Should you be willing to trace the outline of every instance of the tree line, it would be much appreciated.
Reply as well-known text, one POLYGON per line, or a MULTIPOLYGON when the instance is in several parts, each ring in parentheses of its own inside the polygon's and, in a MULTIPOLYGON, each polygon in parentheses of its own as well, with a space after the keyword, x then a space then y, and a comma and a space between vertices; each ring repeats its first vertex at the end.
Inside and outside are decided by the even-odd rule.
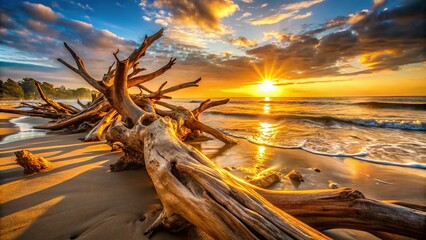
MULTIPOLYGON (((0 100, 19 100, 23 99, 28 100, 40 99, 40 96, 37 90, 35 83, 38 80, 31 78, 24 78, 19 81, 15 81, 9 78, 6 81, 0 80, 0 100)), ((82 99, 91 98, 91 94, 98 92, 85 88, 80 88, 74 89, 66 88, 65 86, 55 87, 51 84, 46 82, 42 82, 41 86, 47 97, 54 99, 82 99)))

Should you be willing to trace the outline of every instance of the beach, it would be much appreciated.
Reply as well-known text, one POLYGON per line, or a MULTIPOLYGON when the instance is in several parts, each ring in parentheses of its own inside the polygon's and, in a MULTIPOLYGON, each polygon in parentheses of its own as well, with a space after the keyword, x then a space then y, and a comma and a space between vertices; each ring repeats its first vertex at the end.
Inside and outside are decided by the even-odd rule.
POLYGON ((10 122, 10 119, 15 118, 20 116, 15 114, 1 113, 0 116, 0 141, 2 141, 6 136, 11 135, 15 133, 19 132, 19 128, 14 124, 10 122))
MULTIPOLYGON (((144 169, 120 172, 109 172, 109 165, 115 162, 123 153, 111 152, 110 147, 103 142, 85 143, 79 140, 85 133, 65 135, 50 135, 0 145, 1 201, 1 235, 3 239, 89 239, 145 239, 143 233, 159 212, 154 210, 161 206, 148 175, 144 169), (33 175, 25 176, 20 166, 16 164, 13 152, 25 149, 44 157, 53 163, 53 168, 49 171, 33 175)), ((337 182, 341 187, 350 187, 362 191, 366 197, 382 200, 398 200, 421 204, 426 201, 426 192, 425 185, 426 175, 424 170, 374 164, 349 158, 336 158, 311 154, 297 149, 281 149, 252 144, 245 140, 240 140, 239 144, 231 146, 222 144, 218 141, 209 141, 193 145, 220 166, 230 170, 237 176, 243 178, 255 175, 268 167, 281 173, 281 181, 273 185, 270 189, 280 190, 315 189, 328 188, 329 181, 337 182), (294 169, 300 171, 306 179, 298 187, 283 176, 294 169), (321 171, 315 172, 314 167, 321 171)), ((187 232, 176 234, 161 232, 154 235, 151 239, 204 239, 208 238, 194 228, 187 232)), ((333 230, 326 233, 336 239, 376 239, 372 235, 352 230, 333 230)), ((18 116, 1 114, 3 120, 18 116)), ((9 134, 13 133, 13 125, 9 125, 9 134)))

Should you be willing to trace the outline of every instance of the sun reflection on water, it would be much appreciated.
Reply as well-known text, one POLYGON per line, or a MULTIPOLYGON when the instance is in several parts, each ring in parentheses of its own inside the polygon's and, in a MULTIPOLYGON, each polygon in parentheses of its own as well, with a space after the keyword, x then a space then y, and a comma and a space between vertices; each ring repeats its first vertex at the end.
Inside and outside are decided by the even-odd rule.
POLYGON ((269 114, 270 112, 270 104, 268 103, 266 105, 265 103, 263 107, 263 111, 265 114, 269 114))
MULTIPOLYGON (((248 173, 255 174, 253 175, 260 174, 258 173, 264 171, 267 165, 266 163, 269 159, 270 155, 268 155, 268 151, 266 146, 259 145, 255 154, 255 158, 253 164, 252 162, 252 166, 244 168, 242 170, 248 173)), ((274 136, 275 136, 276 132, 274 125, 266 122, 260 122, 257 130, 258 132, 257 136, 253 137, 253 141, 259 144, 265 144, 269 143, 274 136)))

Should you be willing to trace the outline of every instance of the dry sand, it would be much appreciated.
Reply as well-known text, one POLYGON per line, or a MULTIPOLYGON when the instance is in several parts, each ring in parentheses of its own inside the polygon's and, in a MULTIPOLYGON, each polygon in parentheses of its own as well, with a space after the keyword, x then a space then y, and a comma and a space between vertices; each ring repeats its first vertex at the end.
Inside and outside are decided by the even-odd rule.
MULTIPOLYGON (((111 173, 108 166, 122 156, 120 152, 111 153, 109 146, 103 143, 83 143, 77 140, 85 134, 70 135, 48 136, 0 145, 0 216, 0 234, 3 239, 67 239, 71 238, 88 239, 145 239, 143 232, 155 218, 151 213, 145 221, 141 221, 142 216, 160 204, 146 170, 139 170, 111 173), (24 175, 20 166, 16 165, 13 151, 27 149, 46 158, 53 163, 53 169, 47 172, 29 176, 24 175)), ((269 167, 273 166, 284 174, 293 169, 299 170, 305 177, 305 181, 297 189, 308 189, 327 188, 329 179, 338 183, 343 187, 353 187, 363 192, 366 196, 381 199, 394 199, 424 204, 426 197, 426 171, 415 169, 376 165, 347 158, 341 159, 315 155, 298 150, 284 150, 258 146, 242 141, 236 146, 228 147, 216 141, 210 141, 197 146, 206 155, 223 167, 236 167, 233 172, 242 178, 269 167), (313 167, 320 168, 320 173, 313 171, 313 167), (388 184, 377 181, 376 179, 392 183, 388 184)), ((163 232, 156 233, 151 239, 198 239, 206 237, 194 229, 186 233, 174 234, 163 232)), ((371 235, 353 231, 333 231, 327 233, 335 238, 348 239, 374 239, 371 235)), ((278 183, 272 188, 296 189, 289 180, 282 179, 282 183, 278 183)))
MULTIPOLYGON (((145 213, 153 211, 160 203, 156 196, 153 186, 145 170, 138 170, 114 173, 109 171, 109 165, 115 161, 121 156, 120 152, 111 153, 109 146, 103 143, 84 143, 78 140, 85 134, 74 134, 70 135, 48 136, 0 145, 0 233, 1 239, 71 239, 75 238, 84 239, 145 239, 143 232, 155 218, 151 213, 145 221, 140 221, 145 213), (16 164, 13 152, 22 149, 27 149, 46 158, 53 163, 53 167, 50 171, 28 176, 23 175, 23 168, 16 164)), ((150 239, 191 239, 198 235, 195 229, 186 233, 175 235, 164 232, 157 233, 150 239)))

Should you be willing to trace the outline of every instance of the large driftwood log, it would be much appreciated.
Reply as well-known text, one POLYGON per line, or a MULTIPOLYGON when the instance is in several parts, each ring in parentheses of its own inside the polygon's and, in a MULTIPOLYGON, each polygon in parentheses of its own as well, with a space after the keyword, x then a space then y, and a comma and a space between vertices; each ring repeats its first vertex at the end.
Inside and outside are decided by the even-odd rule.
POLYGON ((295 238, 300 239, 325 239, 326 237, 320 233, 275 207, 263 198, 250 187, 246 187, 226 170, 221 169, 195 149, 181 142, 175 133, 179 125, 168 117, 155 120, 147 127, 141 124, 146 120, 143 116, 132 129, 127 129, 121 122, 112 127, 112 131, 116 131, 118 139, 125 145, 139 150, 144 156, 146 168, 153 182, 163 206, 163 212, 147 233, 147 235, 161 227, 172 230, 183 228, 182 218, 199 228, 216 239, 254 239, 258 238, 275 239, 295 238))
MULTIPOLYGON (((100 121, 85 138, 89 140, 100 140, 105 130, 107 142, 123 149, 124 155, 119 161, 111 165, 111 170, 116 171, 138 168, 145 166, 163 205, 162 213, 146 232, 149 236, 161 227, 176 232, 192 224, 216 239, 327 239, 318 230, 337 228, 350 228, 364 230, 380 236, 391 236, 395 234, 418 238, 426 238, 425 233, 426 214, 423 207, 404 203, 392 204, 365 198, 360 192, 350 189, 321 190, 313 191, 270 191, 262 189, 235 177, 230 172, 218 167, 201 153, 183 141, 205 133, 209 134, 225 143, 236 143, 236 140, 199 121, 199 115, 206 109, 228 103, 228 99, 217 101, 206 100, 192 111, 160 100, 171 97, 164 95, 184 88, 197 86, 201 79, 163 89, 166 83, 162 84, 157 91, 152 91, 140 84, 151 80, 165 72, 172 67, 176 59, 171 58, 165 66, 149 74, 140 75, 144 68, 139 67, 139 62, 149 47, 163 34, 163 29, 151 36, 146 36, 140 47, 134 50, 128 58, 120 61, 118 51, 114 53, 115 61, 108 69, 101 80, 94 79, 88 72, 83 61, 69 45, 64 44, 76 63, 77 68, 59 58, 59 61, 79 75, 101 93, 88 106, 78 113, 63 117, 59 121, 41 127, 47 129, 60 129, 80 124, 95 116, 100 121), (127 89, 137 85, 141 90, 141 94, 129 95, 127 89)), ((271 176, 267 183, 275 181, 277 177, 271 176)))
POLYGON ((51 168, 51 163, 44 158, 43 157, 32 154, 30 151, 26 150, 20 150, 22 151, 17 151, 15 152, 16 158, 16 162, 24 168, 24 173, 26 174, 30 174, 37 173, 42 171, 46 171, 47 169, 51 168))
POLYGON ((414 204, 406 205, 407 207, 371 199, 365 198, 361 192, 348 188, 320 190, 286 191, 271 191, 258 188, 256 191, 275 206, 296 217, 314 228, 321 230, 336 228, 345 228, 356 229, 371 232, 379 231, 393 233, 416 238, 426 238, 426 214, 422 207, 414 204))

